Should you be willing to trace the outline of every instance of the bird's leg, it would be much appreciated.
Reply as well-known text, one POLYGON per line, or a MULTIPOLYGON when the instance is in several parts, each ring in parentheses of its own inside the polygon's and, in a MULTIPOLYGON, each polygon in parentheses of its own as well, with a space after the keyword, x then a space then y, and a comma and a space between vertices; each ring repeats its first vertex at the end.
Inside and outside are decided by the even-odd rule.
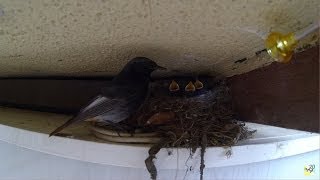
POLYGON ((132 135, 130 136, 133 136, 135 131, 135 127, 129 125, 123 124, 121 124, 122 131, 123 130, 127 132, 128 133, 132 135))
POLYGON ((96 126, 96 121, 90 121, 90 123, 92 126, 96 126))
POLYGON ((85 121, 90 123, 92 126, 96 126, 98 122, 97 119, 92 118, 90 119, 85 120, 85 121))
POLYGON ((112 128, 110 129, 116 131, 116 132, 120 138, 121 136, 119 131, 124 130, 123 128, 122 128, 117 124, 110 121, 100 121, 98 122, 90 121, 91 126, 92 125, 96 125, 101 127, 108 126, 112 128))
POLYGON ((121 124, 123 125, 121 125, 116 123, 114 123, 110 121, 107 122, 108 124, 109 125, 114 128, 114 129, 121 138, 121 136, 119 132, 120 131, 125 131, 131 134, 132 135, 133 135, 132 130, 132 128, 126 125, 121 124), (131 129, 131 133, 130 131, 131 129))

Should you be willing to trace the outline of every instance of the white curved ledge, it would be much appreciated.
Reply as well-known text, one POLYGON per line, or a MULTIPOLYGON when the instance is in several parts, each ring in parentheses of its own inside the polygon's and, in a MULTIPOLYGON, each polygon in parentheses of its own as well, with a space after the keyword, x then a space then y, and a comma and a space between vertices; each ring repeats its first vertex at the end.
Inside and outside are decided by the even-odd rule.
MULTIPOLYGON (((105 142, 67 138, 61 137, 53 137, 49 138, 47 133, 43 133, 17 128, 12 126, 4 125, 3 119, 8 117, 8 110, 0 110, 0 140, 5 142, 36 151, 67 158, 89 162, 115 166, 141 168, 145 168, 144 160, 147 158, 149 147, 143 146, 119 144, 113 144, 105 142)), ((246 124, 252 129, 257 129, 257 132, 252 139, 248 139, 231 148, 232 155, 229 157, 226 156, 227 149, 220 147, 213 147, 207 148, 205 155, 205 163, 208 168, 213 167, 230 166, 270 160, 295 155, 312 151, 319 149, 319 142, 320 138, 319 134, 269 126, 251 123, 246 124)), ((200 161, 199 148, 193 158, 189 158, 189 149, 180 148, 178 149, 162 149, 157 156, 156 164, 158 169, 184 169, 188 167, 186 165, 195 167, 199 166, 200 161), (168 151, 172 151, 172 155, 168 155, 168 151)), ((14 110, 15 114, 21 110, 14 110)), ((20 112, 25 115, 25 111, 20 112)), ((28 121, 23 122, 28 123, 28 121)))

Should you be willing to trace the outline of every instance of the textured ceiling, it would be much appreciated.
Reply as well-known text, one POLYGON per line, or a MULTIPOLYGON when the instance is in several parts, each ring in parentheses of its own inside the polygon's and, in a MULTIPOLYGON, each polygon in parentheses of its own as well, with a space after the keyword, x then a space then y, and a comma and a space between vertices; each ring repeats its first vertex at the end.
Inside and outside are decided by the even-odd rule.
MULTIPOLYGON (((110 0, 89 1, 79 0, 0 0, 0 76, 36 76, 44 75, 67 76, 103 76, 114 75, 131 58, 137 56, 145 56, 155 60, 159 64, 174 70, 189 72, 216 72, 229 76, 249 71, 268 64, 272 61, 264 53, 256 55, 257 51, 264 49, 264 43, 263 38, 272 30, 283 32, 294 32, 300 30, 319 18, 319 0, 222 0, 218 1, 208 0, 182 0, 178 1, 158 0, 134 0, 130 1, 110 0), (236 61, 244 58, 248 59, 244 61, 236 61)), ((319 39, 317 34, 309 38, 307 44, 313 43, 319 39)))

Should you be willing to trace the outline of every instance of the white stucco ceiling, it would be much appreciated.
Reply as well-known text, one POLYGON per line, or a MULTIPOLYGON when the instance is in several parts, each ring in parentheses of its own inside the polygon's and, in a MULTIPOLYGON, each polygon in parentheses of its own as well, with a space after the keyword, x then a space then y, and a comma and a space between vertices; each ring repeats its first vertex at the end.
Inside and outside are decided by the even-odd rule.
MULTIPOLYGON (((271 31, 279 31, 284 33, 297 31, 307 26, 319 18, 319 0, 222 0, 218 1, 208 0, 182 0, 178 1, 160 0, 134 0, 130 1, 110 0, 42 0, 0 0, 0 76, 39 76, 43 75, 68 76, 106 76, 116 74, 129 59, 136 56, 146 56, 171 69, 189 72, 217 72, 229 76, 249 71, 270 63, 271 59, 263 53, 258 56, 254 53, 265 48, 263 38, 271 31), (234 62, 244 58, 249 59, 241 63, 234 62)), ((305 44, 311 44, 318 40, 319 36, 310 36, 305 44)))

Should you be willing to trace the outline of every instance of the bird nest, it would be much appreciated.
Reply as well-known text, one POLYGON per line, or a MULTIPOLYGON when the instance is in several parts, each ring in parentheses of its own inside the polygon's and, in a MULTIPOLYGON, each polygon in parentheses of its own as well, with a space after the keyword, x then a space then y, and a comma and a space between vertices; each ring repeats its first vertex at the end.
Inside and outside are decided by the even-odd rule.
MULTIPOLYGON (((250 137, 254 131, 250 131, 246 128, 244 123, 237 121, 232 105, 230 93, 225 80, 216 81, 209 78, 200 80, 204 85, 201 89, 188 91, 183 89, 171 92, 167 88, 172 86, 172 83, 178 81, 165 80, 152 83, 150 96, 145 104, 136 116, 128 121, 126 125, 138 125, 138 132, 132 134, 128 133, 120 133, 124 138, 119 137, 115 132, 110 140, 110 136, 102 137, 105 133, 98 128, 95 129, 95 133, 98 137, 113 141, 121 142, 148 143, 154 143, 149 152, 149 156, 146 160, 146 165, 151 175, 152 179, 155 179, 157 174, 155 165, 153 164, 153 160, 161 148, 170 147, 181 147, 190 148, 194 154, 198 147, 201 147, 201 179, 203 174, 204 162, 203 157, 207 146, 234 146, 240 140, 250 137)), ((190 83, 185 79, 180 80, 179 85, 187 88, 190 83)))

